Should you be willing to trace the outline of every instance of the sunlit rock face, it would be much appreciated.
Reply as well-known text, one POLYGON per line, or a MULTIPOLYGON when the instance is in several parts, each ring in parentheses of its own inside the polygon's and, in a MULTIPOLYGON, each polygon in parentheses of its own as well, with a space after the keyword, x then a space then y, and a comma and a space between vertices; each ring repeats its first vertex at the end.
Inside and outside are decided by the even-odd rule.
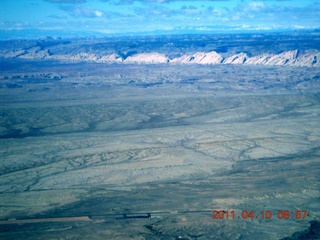
POLYGON ((127 63, 146 64, 155 64, 166 63, 170 60, 163 54, 157 53, 146 53, 142 54, 138 54, 131 56, 128 57, 122 62, 127 63))
POLYGON ((149 64, 159 64, 163 63, 174 64, 206 64, 210 65, 225 64, 236 64, 240 65, 242 64, 259 65, 282 66, 320 67, 320 63, 319 59, 320 53, 316 51, 309 51, 298 56, 298 50, 294 50, 277 54, 263 54, 251 57, 250 57, 245 53, 241 53, 229 56, 224 58, 216 52, 198 52, 171 59, 164 54, 156 52, 135 54, 124 59, 114 53, 109 55, 101 56, 98 54, 79 53, 74 55, 66 54, 68 55, 60 55, 52 56, 43 51, 39 52, 29 52, 21 54, 9 52, 1 55, 2 58, 17 58, 34 60, 43 59, 50 59, 66 61, 80 62, 84 61, 89 62, 122 63, 149 64))
POLYGON ((194 64, 215 65, 222 64, 284 66, 319 67, 320 63, 319 59, 320 55, 319 45, 316 38, 306 33, 296 34, 287 33, 287 35, 274 35, 270 34, 260 35, 255 34, 249 35, 238 36, 234 39, 227 35, 196 35, 170 36, 154 37, 149 39, 136 37, 128 38, 127 37, 114 39, 110 38, 102 39, 74 39, 70 40, 54 39, 49 39, 29 41, 18 40, 4 41, 0 49, 0 57, 6 59, 53 60, 57 60, 65 62, 86 62, 109 63, 146 64, 194 64), (304 40, 308 44, 301 44, 304 40))
POLYGON ((223 58, 222 56, 215 52, 207 52, 209 53, 203 52, 198 52, 194 54, 184 55, 180 57, 170 60, 170 63, 187 64, 219 64, 222 62, 223 58))

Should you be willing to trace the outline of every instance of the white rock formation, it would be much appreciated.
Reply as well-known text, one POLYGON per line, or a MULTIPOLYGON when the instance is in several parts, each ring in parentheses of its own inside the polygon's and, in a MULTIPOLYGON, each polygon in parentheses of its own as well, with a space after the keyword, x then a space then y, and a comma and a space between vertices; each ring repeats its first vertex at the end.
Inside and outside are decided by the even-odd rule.
POLYGON ((297 66, 302 66, 315 67, 319 67, 320 65, 320 52, 317 53, 313 52, 307 52, 301 56, 298 57, 297 60, 294 65, 297 66))
POLYGON ((109 54, 111 55, 106 55, 101 57, 99 60, 99 62, 112 63, 119 63, 123 62, 123 58, 121 56, 114 54, 109 54))
POLYGON ((261 55, 255 56, 250 58, 245 61, 245 64, 256 65, 265 65, 273 55, 269 54, 263 54, 261 55))
POLYGON ((293 50, 295 51, 289 51, 278 54, 264 54, 252 57, 248 59, 245 63, 245 64, 256 65, 270 65, 291 66, 317 67, 320 66, 320 53, 315 51, 310 51, 300 54, 299 54, 298 50, 293 50))
POLYGON ((249 59, 248 55, 242 52, 238 54, 236 54, 226 58, 223 62, 223 64, 242 64, 246 62, 247 60, 248 59, 249 59))
POLYGON ((144 53, 140 53, 124 58, 115 53, 109 54, 102 51, 101 52, 95 51, 86 52, 86 49, 82 49, 76 52, 71 51, 60 51, 52 54, 47 47, 43 49, 38 46, 24 49, 22 47, 15 50, 4 48, 0 50, 0 58, 10 59, 10 58, 54 60, 78 62, 88 61, 89 62, 118 63, 147 64, 201 64, 205 65, 228 64, 264 65, 273 66, 290 66, 313 67, 320 67, 320 52, 316 50, 311 50, 302 52, 297 50, 288 51, 277 54, 270 54, 262 53, 262 54, 250 57, 245 53, 242 52, 237 54, 226 56, 225 58, 215 51, 207 52, 198 52, 184 55, 171 59, 163 53, 156 52, 144 53))
POLYGON ((163 54, 162 54, 155 52, 151 53, 148 53, 136 54, 132 56, 127 57, 123 62, 125 63, 129 63, 146 64, 153 64, 168 63, 170 59, 163 54))
POLYGON ((207 53, 206 52, 204 57, 203 57, 199 63, 202 64, 220 64, 222 62, 223 58, 222 56, 214 51, 207 53))
POLYGON ((298 51, 296 50, 292 51, 289 51, 278 54, 275 55, 269 58, 265 65, 289 65, 295 62, 295 61, 297 57, 298 51))
POLYGON ((194 54, 184 55, 180 57, 172 59, 170 62, 171 63, 184 64, 219 64, 222 62, 223 58, 222 56, 214 51, 206 53, 207 52, 198 52, 194 54))

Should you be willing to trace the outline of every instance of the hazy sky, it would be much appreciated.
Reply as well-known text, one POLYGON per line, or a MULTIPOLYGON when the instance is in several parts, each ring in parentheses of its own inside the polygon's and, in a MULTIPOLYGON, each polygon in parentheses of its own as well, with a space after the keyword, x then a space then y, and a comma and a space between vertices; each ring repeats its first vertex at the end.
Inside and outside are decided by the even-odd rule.
POLYGON ((320 0, 266 0, 262 1, 240 0, 217 0, 197 1, 175 0, 0 0, 0 31, 10 35, 11 30, 18 30, 22 33, 41 31, 53 31, 57 34, 62 31, 71 33, 79 32, 90 35, 97 33, 111 34, 116 33, 132 33, 153 32, 162 33, 166 31, 178 32, 236 30, 256 30, 287 29, 320 28, 320 0))

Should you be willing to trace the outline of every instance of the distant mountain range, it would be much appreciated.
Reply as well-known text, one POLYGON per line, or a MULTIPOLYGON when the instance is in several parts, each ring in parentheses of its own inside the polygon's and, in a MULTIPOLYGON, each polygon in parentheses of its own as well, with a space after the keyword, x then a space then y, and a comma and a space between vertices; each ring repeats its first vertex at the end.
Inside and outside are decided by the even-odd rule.
POLYGON ((124 58, 114 53, 113 54, 103 55, 87 53, 83 52, 74 54, 57 54, 53 55, 49 53, 47 49, 43 50, 37 49, 31 49, 23 51, 11 51, 3 53, 0 53, 0 58, 14 58, 36 60, 57 60, 67 62, 87 62, 107 63, 140 64, 205 64, 209 65, 222 64, 239 64, 262 65, 294 66, 313 67, 320 67, 320 52, 314 51, 308 51, 300 54, 298 50, 289 51, 278 54, 263 54, 250 57, 245 53, 242 52, 237 54, 231 55, 227 57, 223 57, 218 53, 214 51, 210 52, 197 52, 193 54, 187 54, 171 59, 164 54, 156 52, 135 54, 124 58))
POLYGON ((194 36, 190 37, 186 36, 172 37, 167 36, 163 39, 159 38, 138 38, 128 39, 124 38, 110 39, 85 39, 65 40, 48 38, 44 40, 15 40, 1 42, 0 51, 0 58, 5 59, 51 60, 56 60, 64 62, 88 62, 107 63, 130 64, 201 64, 205 65, 232 64, 282 66, 320 67, 320 51, 316 48, 317 36, 312 37, 308 36, 305 42, 302 36, 297 37, 283 36, 247 36, 230 36, 208 37, 194 36))
MULTIPOLYGON (((146 64, 168 63, 175 64, 205 64, 209 65, 220 64, 240 64, 263 65, 297 66, 312 67, 316 67, 320 66, 320 52, 312 51, 299 54, 299 50, 292 50, 294 51, 289 51, 278 54, 263 54, 251 57, 250 57, 245 53, 242 52, 237 54, 231 55, 227 57, 223 57, 215 51, 209 52, 197 52, 193 54, 187 54, 180 57, 175 58, 171 59, 162 54, 156 52, 152 53, 138 54, 131 56, 125 59, 122 58, 113 54, 108 56, 104 56, 101 58, 96 58, 93 56, 87 55, 85 56, 81 55, 82 59, 99 62, 108 62, 146 64)), ((78 56, 77 60, 81 60, 80 56, 78 56)))

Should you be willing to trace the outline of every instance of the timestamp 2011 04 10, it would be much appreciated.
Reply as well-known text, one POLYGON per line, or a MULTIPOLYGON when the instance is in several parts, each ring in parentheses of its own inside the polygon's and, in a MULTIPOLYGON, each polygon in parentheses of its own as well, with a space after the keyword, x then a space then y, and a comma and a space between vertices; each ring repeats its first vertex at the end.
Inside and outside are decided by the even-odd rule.
POLYGON ((297 210, 290 212, 292 211, 286 210, 279 210, 274 213, 273 211, 269 210, 261 210, 261 211, 257 213, 252 210, 242 210, 240 214, 234 210, 213 210, 212 212, 213 214, 212 219, 267 219, 267 220, 271 219, 275 216, 279 219, 283 219, 285 220, 290 219, 294 219, 301 220, 306 218, 308 211, 306 210, 297 210))

